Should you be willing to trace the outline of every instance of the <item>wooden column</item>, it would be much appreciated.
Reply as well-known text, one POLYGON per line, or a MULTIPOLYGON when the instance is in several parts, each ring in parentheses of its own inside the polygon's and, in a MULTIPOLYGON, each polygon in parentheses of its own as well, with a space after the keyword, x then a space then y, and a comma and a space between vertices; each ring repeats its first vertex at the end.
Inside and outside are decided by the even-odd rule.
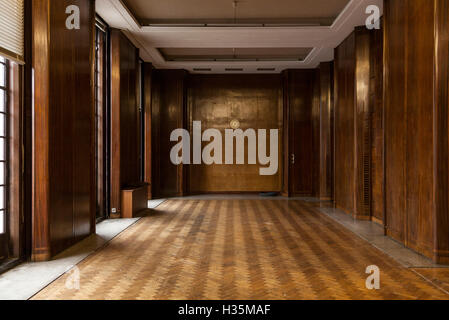
POLYGON ((320 197, 320 176, 321 142, 320 129, 321 99, 320 76, 321 76, 319 68, 316 68, 313 77, 313 82, 312 111, 312 115, 311 113, 312 121, 312 176, 312 196, 318 198, 320 197))
POLYGON ((152 116, 153 146, 152 150, 153 160, 152 162, 153 172, 152 180, 153 194, 158 197, 175 196, 182 196, 187 193, 186 186, 186 166, 181 165, 175 166, 170 159, 170 153, 172 145, 170 141, 170 136, 172 131, 179 128, 187 129, 187 114, 185 106, 185 80, 188 73, 184 70, 156 70, 153 79, 152 116))
POLYGON ((373 30, 371 40, 371 58, 370 97, 371 127, 371 141, 372 143, 371 150, 371 210, 372 220, 382 225, 384 224, 384 184, 385 180, 384 171, 384 124, 383 117, 384 113, 383 98, 383 30, 373 30))
POLYGON ((152 73, 153 67, 151 63, 144 63, 143 67, 144 79, 143 85, 144 95, 144 106, 145 128, 145 152, 144 156, 145 162, 145 181, 148 185, 148 200, 152 199, 152 88, 152 73))
POLYGON ((111 132, 110 169, 110 206, 111 210, 110 215, 112 217, 120 217, 121 185, 120 169, 121 165, 120 160, 121 149, 120 136, 121 132, 120 117, 120 99, 121 95, 120 90, 120 44, 121 32, 117 30, 111 30, 110 42, 111 50, 111 64, 110 68, 111 82, 111 132))
POLYGON ((334 189, 334 200, 337 207, 352 215, 356 218, 366 220, 371 218, 370 207, 371 192, 370 169, 370 154, 371 150, 370 127, 370 97, 369 93, 370 83, 370 31, 363 27, 359 27, 336 49, 335 58, 335 107, 334 130, 334 170, 335 174, 334 189))
POLYGON ((384 73, 385 173, 385 233, 438 263, 449 263, 449 216, 448 212, 449 180, 448 162, 449 148, 448 110, 449 106, 448 90, 449 58, 449 45, 448 26, 449 8, 447 1, 405 0, 385 0, 384 73))
POLYGON ((111 217, 120 217, 121 209, 121 189, 137 186, 142 183, 140 176, 140 142, 141 137, 139 115, 138 88, 138 79, 139 51, 120 30, 114 29, 111 32, 111 160, 111 206, 111 217))
POLYGON ((434 242, 434 247, 433 260, 439 263, 449 264, 449 172, 448 168, 449 164, 449 128, 448 124, 449 110, 449 38, 449 3, 445 0, 435 0, 435 33, 436 37, 435 46, 434 99, 435 103, 434 108, 434 127, 435 142, 434 146, 435 158, 435 168, 434 173, 435 185, 434 189, 435 195, 434 242))
POLYGON ((94 96, 93 92, 94 62, 94 28, 95 2, 87 0, 35 0, 32 4, 33 37, 32 41, 34 81, 33 158, 33 215, 32 256, 35 261, 47 260, 64 249, 95 231, 95 185, 92 178, 94 170, 93 146, 94 122, 94 96), (66 28, 66 7, 73 4, 80 8, 80 30, 70 30, 66 28))
POLYGON ((320 64, 319 70, 320 74, 320 148, 319 171, 319 192, 318 197, 323 200, 332 200, 333 192, 333 62, 326 62, 320 64))
POLYGON ((356 209, 354 217, 358 219, 367 220, 371 219, 371 170, 370 166, 371 152, 371 122, 370 99, 370 80, 371 64, 370 66, 371 36, 372 32, 364 26, 356 28, 355 33, 355 113, 355 188, 356 196, 355 194, 356 209))

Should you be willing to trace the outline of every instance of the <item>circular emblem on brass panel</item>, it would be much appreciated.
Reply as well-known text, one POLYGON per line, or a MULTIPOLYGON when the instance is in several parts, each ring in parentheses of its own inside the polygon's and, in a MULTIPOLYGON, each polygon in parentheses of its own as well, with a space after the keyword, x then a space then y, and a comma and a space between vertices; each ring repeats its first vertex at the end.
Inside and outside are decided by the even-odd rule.
POLYGON ((235 130, 240 128, 240 124, 239 120, 235 119, 230 122, 230 127, 235 130))

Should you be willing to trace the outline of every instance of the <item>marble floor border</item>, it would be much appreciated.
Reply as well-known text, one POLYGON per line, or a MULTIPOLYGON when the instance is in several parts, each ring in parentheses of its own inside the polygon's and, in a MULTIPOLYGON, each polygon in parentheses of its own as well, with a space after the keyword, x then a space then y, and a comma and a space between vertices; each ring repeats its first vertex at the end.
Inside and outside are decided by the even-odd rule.
POLYGON ((412 268, 416 269, 423 268, 449 268, 449 266, 435 264, 432 260, 406 247, 392 238, 384 235, 384 228, 379 224, 375 222, 369 221, 356 220, 342 210, 329 207, 320 207, 318 210, 361 238, 391 257, 403 266, 407 268, 412 268))

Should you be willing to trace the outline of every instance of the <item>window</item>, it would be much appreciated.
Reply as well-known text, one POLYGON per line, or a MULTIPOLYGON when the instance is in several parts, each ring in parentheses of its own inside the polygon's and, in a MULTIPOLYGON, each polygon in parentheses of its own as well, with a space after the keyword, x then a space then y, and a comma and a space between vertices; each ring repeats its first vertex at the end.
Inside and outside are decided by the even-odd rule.
POLYGON ((108 93, 107 89, 108 71, 107 67, 108 29, 106 25, 98 18, 96 21, 95 46, 95 121, 95 133, 96 183, 96 203, 97 201, 96 215, 97 219, 102 219, 107 217, 107 174, 107 101, 108 93))
POLYGON ((8 190, 8 165, 7 161, 8 157, 8 130, 7 126, 8 108, 8 76, 7 78, 8 68, 7 61, 2 57, 0 57, 0 234, 5 234, 7 231, 6 225, 8 210, 7 194, 8 190))
POLYGON ((1 54, 11 60, 19 63, 23 63, 24 55, 24 0, 1 0, 0 4, 0 54, 1 54))

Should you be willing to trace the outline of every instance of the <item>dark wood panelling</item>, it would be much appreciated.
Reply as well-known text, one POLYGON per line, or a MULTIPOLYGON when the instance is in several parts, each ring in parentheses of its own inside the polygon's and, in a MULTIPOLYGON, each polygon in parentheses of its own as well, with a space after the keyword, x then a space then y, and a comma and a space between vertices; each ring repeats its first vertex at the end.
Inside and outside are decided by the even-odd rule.
POLYGON ((356 178, 355 165, 355 103, 354 99, 355 81, 355 35, 353 32, 345 41, 336 48, 335 53, 335 106, 334 137, 335 141, 334 152, 335 179, 334 184, 334 199, 336 206, 348 212, 352 213, 356 213, 355 196, 356 189, 355 182, 356 178))
POLYGON ((433 169, 434 165, 433 140, 433 75, 434 69, 432 63, 423 63, 423 61, 433 62, 434 54, 434 5, 428 1, 420 0, 409 1, 407 42, 409 47, 407 51, 407 62, 408 68, 406 80, 406 84, 408 99, 406 107, 407 117, 406 144, 407 148, 406 157, 407 164, 406 169, 407 201, 406 205, 407 215, 407 244, 421 252, 431 252, 433 248, 433 231, 434 217, 428 214, 434 211, 433 194, 433 169))
MULTIPOLYGON (((247 151, 245 151, 245 165, 195 165, 189 166, 190 182, 190 192, 194 193, 217 192, 254 192, 281 191, 282 177, 282 80, 279 75, 215 75, 211 76, 191 75, 189 79, 188 100, 190 134, 193 135, 192 126, 192 121, 202 121, 202 131, 209 129, 219 129, 224 139, 226 129, 230 129, 230 122, 236 118, 240 123, 240 130, 255 129, 266 129, 268 142, 270 129, 278 129, 279 134, 278 171, 274 176, 260 175, 259 169, 266 166, 260 164, 252 165, 247 163, 247 151)), ((222 142, 223 158, 224 162, 225 139, 222 142)), ((269 146, 267 142, 267 152, 269 152, 269 146)), ((203 142, 203 147, 209 143, 203 142)))
POLYGON ((114 214, 119 215, 121 206, 120 203, 120 191, 125 188, 139 185, 141 183, 140 170, 140 161, 141 157, 140 144, 141 139, 140 128, 140 116, 138 100, 138 80, 139 54, 136 48, 120 30, 111 30, 111 37, 111 124, 111 208, 116 210, 114 214))
POLYGON ((406 86, 406 42, 404 34, 408 32, 406 20, 407 16, 404 12, 407 3, 403 1, 385 2, 384 25, 384 105, 385 153, 385 225, 387 233, 398 240, 405 242, 405 207, 406 191, 405 174, 407 165, 406 160, 406 132, 407 118, 406 108, 407 98, 405 94, 406 86))
POLYGON ((320 71, 318 67, 314 72, 313 80, 312 97, 312 134, 313 138, 312 143, 312 194, 313 197, 319 197, 320 189, 320 160, 321 156, 320 137, 320 106, 321 104, 320 71))
POLYGON ((145 131, 145 135, 144 139, 145 147, 145 155, 144 153, 145 164, 144 173, 145 177, 145 181, 148 185, 148 199, 152 199, 152 112, 151 108, 152 104, 152 74, 153 68, 151 63, 144 63, 142 72, 143 72, 143 100, 145 131))
POLYGON ((355 152, 356 157, 355 161, 356 179, 355 186, 356 184, 356 210, 355 217, 359 219, 371 219, 371 214, 370 210, 371 202, 371 173, 370 169, 371 161, 371 133, 370 92, 369 94, 371 68, 370 64, 371 38, 371 32, 365 27, 358 27, 355 31, 355 99, 356 103, 355 108, 355 127, 356 131, 355 152))
POLYGON ((384 216, 384 162, 383 153, 384 148, 383 103, 383 34, 382 30, 376 30, 372 32, 371 43, 371 58, 370 94, 371 128, 371 179, 371 210, 373 220, 379 223, 383 224, 384 216))
POLYGON ((425 61, 433 61, 434 35, 434 13, 433 2, 420 0, 408 1, 392 1, 387 2, 386 27, 386 80, 385 121, 386 139, 386 193, 387 197, 386 208, 386 225, 387 233, 420 252, 429 254, 433 249, 433 171, 433 63, 421 63, 425 61))
POLYGON ((50 8, 50 2, 43 0, 33 1, 32 16, 33 14, 33 52, 38 52, 38 55, 34 54, 32 63, 34 74, 34 110, 33 133, 33 221, 32 253, 34 260, 45 260, 51 258, 51 251, 50 247, 51 243, 49 230, 50 226, 49 216, 50 204, 50 187, 48 159, 49 155, 49 115, 50 111, 49 98, 49 80, 48 69, 50 56, 49 55, 49 27, 47 19, 50 8))
POLYGON ((176 166, 170 161, 170 153, 172 145, 170 141, 170 136, 172 131, 179 128, 186 128, 185 99, 185 88, 184 83, 187 73, 183 70, 155 70, 153 74, 152 99, 152 116, 153 146, 152 150, 153 168, 153 191, 156 196, 182 196, 185 190, 184 169, 182 165, 176 166))
POLYGON ((288 97, 284 97, 284 101, 287 105, 288 119, 283 119, 288 121, 288 153, 283 156, 288 158, 288 175, 289 195, 305 195, 312 196, 314 189, 313 185, 314 169, 314 162, 315 158, 313 154, 314 150, 314 137, 312 113, 314 104, 314 92, 315 78, 317 74, 315 70, 289 70, 284 73, 287 82, 284 82, 284 94, 288 97))
POLYGON ((435 218, 434 223, 435 229, 434 260, 440 263, 449 264, 449 190, 449 172, 448 168, 449 156, 449 129, 448 125, 449 121, 449 23, 449 2, 445 0, 435 0, 436 9, 435 24, 436 43, 435 58, 436 65, 435 72, 435 113, 434 117, 436 146, 435 151, 435 171, 434 175, 435 179, 435 218))
POLYGON ((86 0, 64 1, 50 1, 38 0, 33 2, 33 50, 34 88, 34 105, 33 192, 33 260, 46 260, 94 231, 95 205, 94 187, 92 180, 94 164, 93 153, 93 120, 94 114, 93 91, 93 62, 94 52, 93 39, 95 2, 86 0), (72 4, 80 6, 81 30, 68 30, 65 25, 66 17, 65 8, 72 4))
POLYGON ((115 215, 119 214, 120 207, 121 191, 120 193, 121 185, 120 171, 121 166, 120 162, 121 160, 120 127, 120 45, 121 33, 117 31, 112 30, 110 35, 111 59, 110 58, 111 63, 110 67, 111 105, 110 136, 111 141, 110 160, 110 201, 111 215, 115 215))
POLYGON ((121 36, 120 47, 120 124, 121 128, 120 133, 120 154, 121 158, 120 165, 120 181, 122 189, 140 182, 139 162, 140 154, 139 108, 137 94, 138 69, 139 65, 138 58, 139 56, 138 51, 130 41, 120 32, 121 36))
POLYGON ((371 183, 370 179, 371 139, 370 98, 369 90, 370 86, 370 60, 371 32, 364 27, 359 27, 336 49, 335 76, 336 85, 335 94, 335 148, 334 152, 335 168, 335 202, 336 206, 352 214, 359 219, 370 219, 371 183))
POLYGON ((334 110, 333 91, 333 62, 320 63, 319 71, 320 102, 320 119, 319 136, 320 147, 319 170, 319 188, 318 197, 323 200, 331 200, 333 195, 333 114, 334 110))
POLYGON ((447 199, 448 193, 448 175, 447 170, 448 130, 447 126, 448 108, 447 96, 448 58, 447 26, 448 8, 446 1, 409 0, 405 1, 391 0, 385 2, 385 46, 384 58, 385 130, 386 200, 385 205, 387 234, 401 241, 408 246, 438 262, 448 262, 449 232, 447 199))

